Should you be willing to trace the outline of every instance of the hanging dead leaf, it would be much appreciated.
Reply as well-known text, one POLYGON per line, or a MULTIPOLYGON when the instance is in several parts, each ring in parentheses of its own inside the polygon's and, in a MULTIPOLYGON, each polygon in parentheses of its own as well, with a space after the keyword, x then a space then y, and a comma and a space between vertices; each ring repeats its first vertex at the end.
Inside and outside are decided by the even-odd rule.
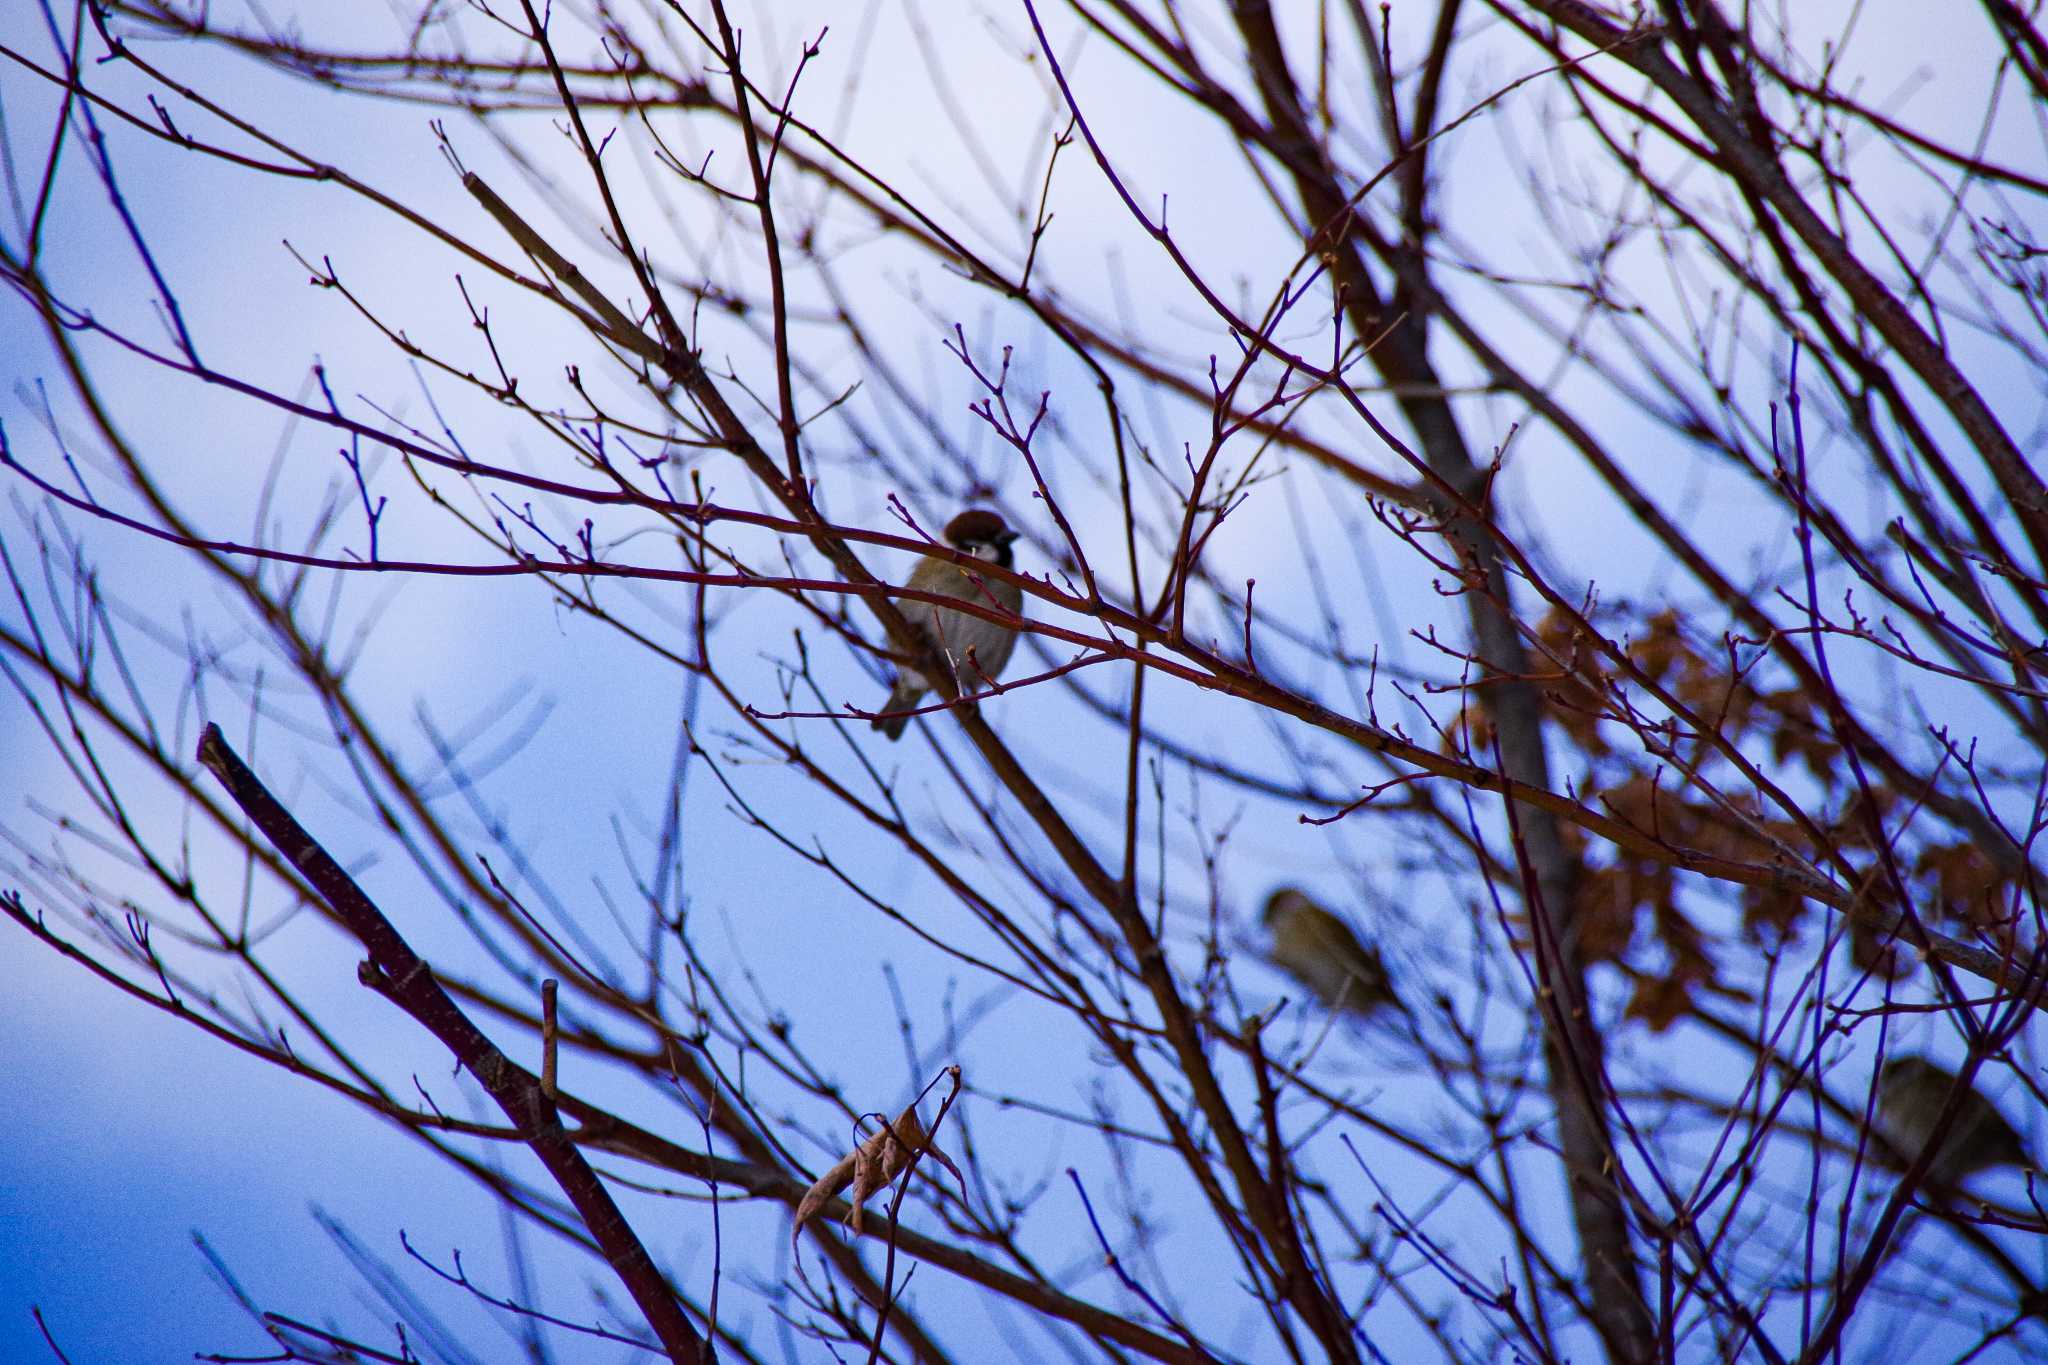
POLYGON ((2008 883, 2005 875, 1973 841, 1966 840, 1955 844, 1930 846, 1922 850, 1914 865, 1915 873, 1932 876, 1934 893, 1941 910, 1966 922, 1982 926, 1991 924, 2005 917, 2008 883))
POLYGON ((1645 1021, 1653 1032, 1662 1033, 1689 1011, 1692 1005, 1691 980, 1676 974, 1660 976, 1644 976, 1637 979, 1625 1010, 1626 1017, 1645 1021))
POLYGON ((1788 942, 1795 938, 1798 925, 1806 915, 1808 903, 1792 891, 1781 885, 1745 886, 1741 895, 1744 934, 1751 940, 1773 946, 1788 942))
POLYGON ((913 1104, 862 1142, 858 1148, 827 1171, 807 1191, 797 1207, 792 1235, 792 1245, 810 1219, 829 1201, 851 1186, 849 1224, 856 1233, 861 1232, 865 1199, 900 1176, 920 1153, 933 1159, 964 1184, 959 1168, 938 1146, 923 1125, 913 1104))
POLYGON ((1857 968, 1869 971, 1882 979, 1901 980, 1913 970, 1914 956, 1901 951, 1896 922, 1890 931, 1873 928, 1860 920, 1851 920, 1847 937, 1850 960, 1857 968))

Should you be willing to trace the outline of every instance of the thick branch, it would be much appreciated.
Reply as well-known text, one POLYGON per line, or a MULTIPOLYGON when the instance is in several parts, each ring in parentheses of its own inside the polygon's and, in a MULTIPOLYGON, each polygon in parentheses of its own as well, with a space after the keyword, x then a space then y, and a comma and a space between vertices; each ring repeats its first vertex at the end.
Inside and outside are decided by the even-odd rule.
POLYGON ((473 1024, 436 981, 430 969, 355 882, 275 798, 226 743, 218 726, 208 723, 200 741, 198 760, 215 775, 241 810, 320 895, 370 954, 359 970, 359 977, 430 1031, 484 1087, 557 1182, 672 1361, 680 1365, 711 1360, 707 1344, 696 1335, 677 1297, 603 1184, 577 1148, 534 1075, 511 1061, 473 1024))

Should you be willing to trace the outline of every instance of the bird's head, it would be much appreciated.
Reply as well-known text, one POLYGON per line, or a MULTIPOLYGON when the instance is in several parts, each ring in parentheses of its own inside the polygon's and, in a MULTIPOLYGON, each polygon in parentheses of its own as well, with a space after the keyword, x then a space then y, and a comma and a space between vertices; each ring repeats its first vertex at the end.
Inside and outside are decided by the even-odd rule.
POLYGON ((1007 569, 1012 567, 1011 546, 1018 534, 1010 529, 1000 514, 985 508, 974 508, 958 513, 943 530, 944 541, 954 549, 1007 569))
POLYGON ((1261 913, 1261 921, 1270 928, 1283 919, 1293 915, 1302 909, 1312 905, 1304 893, 1293 887, 1282 887, 1273 891, 1267 899, 1261 913))
POLYGON ((1915 1056, 1898 1056, 1887 1060, 1880 1071, 1880 1086, 1883 1091, 1890 1092, 1935 1087, 1946 1089, 1955 1078, 1942 1068, 1924 1058, 1915 1056))

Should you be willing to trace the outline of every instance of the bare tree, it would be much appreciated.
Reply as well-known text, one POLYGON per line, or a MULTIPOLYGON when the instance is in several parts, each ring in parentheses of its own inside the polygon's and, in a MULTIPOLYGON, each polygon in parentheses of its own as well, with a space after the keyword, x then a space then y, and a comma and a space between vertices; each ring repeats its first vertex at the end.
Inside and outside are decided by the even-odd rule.
MULTIPOLYGON (((1262 1360, 1842 1358, 1910 1334, 1958 1356, 2046 1351, 2036 1012, 2047 973, 2035 843, 2048 818, 2048 492, 2041 480, 2048 37, 2027 7, 1662 3, 1625 14, 1571 0, 1393 5, 1022 0, 819 15, 713 0, 393 6, 394 26, 157 0, 55 10, 6 47, 9 331, 41 339, 6 432, 9 730, 40 733, 42 768, 5 817, 17 970, 81 972, 406 1131, 514 1213, 527 1240, 593 1253, 611 1281, 581 1316, 431 1266, 520 1326, 536 1359, 580 1334, 705 1358, 1262 1360), (207 244, 228 203, 276 216, 307 295, 278 304, 207 244), (386 1001, 449 1051, 463 1079, 420 1085, 369 1040, 386 1001), (931 605, 1023 633, 1006 672, 947 648, 931 605), (1020 534, 1014 570, 942 542, 961 507, 992 507, 1020 534), (892 671, 931 683, 900 748, 871 731, 892 671), (961 594, 898 586, 918 554, 965 572, 961 594), (1936 29, 1955 66, 1894 90, 1936 29), (685 1268, 664 1251, 678 1218, 718 1254, 685 1268), (370 993, 341 1006, 322 987, 353 971, 370 993)), ((249 1299, 288 1359, 413 1358, 407 1340, 368 1340, 249 1299)))

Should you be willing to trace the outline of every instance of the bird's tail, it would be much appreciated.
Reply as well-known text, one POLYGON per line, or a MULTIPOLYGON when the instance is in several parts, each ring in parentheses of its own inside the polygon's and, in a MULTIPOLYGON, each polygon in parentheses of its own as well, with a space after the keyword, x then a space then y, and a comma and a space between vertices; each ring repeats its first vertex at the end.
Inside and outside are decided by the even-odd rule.
POLYGON ((899 679, 872 723, 872 728, 881 731, 886 738, 892 741, 898 740, 904 731, 910 717, 906 712, 915 704, 918 694, 906 688, 903 679, 899 679))

